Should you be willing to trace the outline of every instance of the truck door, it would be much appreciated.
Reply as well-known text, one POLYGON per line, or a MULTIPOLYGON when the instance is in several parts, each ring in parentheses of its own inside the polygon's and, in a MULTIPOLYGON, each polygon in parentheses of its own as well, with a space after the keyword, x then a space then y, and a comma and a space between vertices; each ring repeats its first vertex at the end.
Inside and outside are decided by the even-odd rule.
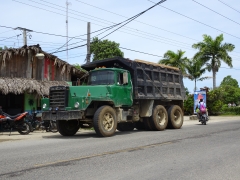
POLYGON ((133 102, 132 87, 131 81, 129 79, 128 73, 126 72, 121 73, 123 72, 119 73, 118 74, 117 82, 118 90, 118 100, 119 104, 124 105, 126 105, 131 106, 133 102))

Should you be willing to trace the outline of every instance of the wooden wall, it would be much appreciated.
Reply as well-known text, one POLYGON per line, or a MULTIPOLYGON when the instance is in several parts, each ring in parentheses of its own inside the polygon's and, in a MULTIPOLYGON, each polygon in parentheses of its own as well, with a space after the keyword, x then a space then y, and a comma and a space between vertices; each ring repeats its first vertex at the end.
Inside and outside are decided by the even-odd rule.
POLYGON ((65 70, 63 74, 61 74, 61 73, 63 66, 54 65, 54 61, 46 58, 42 60, 35 57, 32 57, 31 54, 26 54, 25 56, 21 56, 17 55, 18 56, 14 56, 9 60, 5 60, 5 67, 2 60, 1 62, 0 60, 0 77, 9 77, 28 78, 32 78, 38 80, 63 81, 61 80, 67 81, 71 81, 71 74, 67 72, 67 68, 65 68, 65 70))

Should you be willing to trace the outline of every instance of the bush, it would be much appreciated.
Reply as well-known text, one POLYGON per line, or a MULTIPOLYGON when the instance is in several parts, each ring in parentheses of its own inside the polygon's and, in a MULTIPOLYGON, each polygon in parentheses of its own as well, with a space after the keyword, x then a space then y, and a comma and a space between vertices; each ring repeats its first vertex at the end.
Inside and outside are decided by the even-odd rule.
POLYGON ((240 115, 240 107, 229 107, 226 105, 224 105, 221 110, 222 115, 223 114, 230 115, 240 115))
POLYGON ((184 114, 187 115, 192 115, 193 113, 194 104, 194 100, 193 95, 188 95, 186 100, 184 100, 184 114))
POLYGON ((224 105, 223 101, 222 100, 222 94, 220 89, 218 88, 213 90, 207 93, 207 102, 208 114, 211 115, 217 115, 221 113, 222 106, 224 105))

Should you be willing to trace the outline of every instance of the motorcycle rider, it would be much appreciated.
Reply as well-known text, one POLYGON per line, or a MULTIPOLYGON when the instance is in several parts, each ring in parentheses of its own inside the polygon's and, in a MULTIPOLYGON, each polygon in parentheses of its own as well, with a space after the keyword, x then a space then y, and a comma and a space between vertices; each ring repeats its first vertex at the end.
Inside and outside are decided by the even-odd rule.
POLYGON ((200 100, 197 106, 196 110, 198 119, 199 119, 199 123, 201 118, 200 117, 200 116, 203 112, 204 110, 206 112, 207 118, 208 120, 208 114, 206 105, 203 100, 204 99, 200 99, 200 100))

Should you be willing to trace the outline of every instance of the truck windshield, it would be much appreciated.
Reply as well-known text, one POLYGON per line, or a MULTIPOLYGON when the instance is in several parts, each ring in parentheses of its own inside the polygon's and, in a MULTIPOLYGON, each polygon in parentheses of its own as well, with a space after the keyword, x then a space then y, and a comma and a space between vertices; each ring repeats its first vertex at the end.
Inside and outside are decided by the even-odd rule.
POLYGON ((105 70, 103 71, 95 71, 91 72, 89 77, 88 84, 89 85, 99 85, 114 84, 114 71, 105 70))

